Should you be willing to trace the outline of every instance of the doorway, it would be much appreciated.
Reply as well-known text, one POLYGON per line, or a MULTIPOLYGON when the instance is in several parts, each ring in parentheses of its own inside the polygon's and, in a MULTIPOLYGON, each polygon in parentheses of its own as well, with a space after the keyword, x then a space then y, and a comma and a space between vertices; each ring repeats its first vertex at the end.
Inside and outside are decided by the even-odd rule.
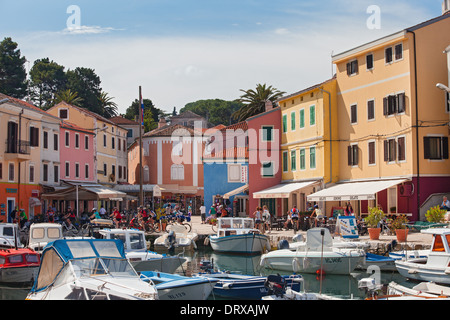
MULTIPOLYGON (((11 219, 10 214, 15 208, 15 203, 16 199, 14 198, 7 198, 7 222, 9 223, 14 222, 11 219)), ((19 213, 16 213, 16 217, 18 214, 19 213)))

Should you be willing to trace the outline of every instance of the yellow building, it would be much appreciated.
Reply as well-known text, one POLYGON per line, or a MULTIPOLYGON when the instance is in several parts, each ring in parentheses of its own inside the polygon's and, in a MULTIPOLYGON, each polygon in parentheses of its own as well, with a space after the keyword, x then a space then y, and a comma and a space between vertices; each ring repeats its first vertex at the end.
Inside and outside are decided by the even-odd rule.
POLYGON ((449 112, 446 106, 444 93, 435 87, 437 83, 447 83, 447 67, 446 56, 443 52, 450 42, 450 14, 444 15, 333 56, 333 62, 336 66, 337 88, 337 104, 339 128, 339 153, 340 157, 339 170, 339 184, 310 196, 310 200, 334 201, 334 206, 343 206, 349 200, 357 213, 367 213, 368 206, 380 205, 385 212, 406 213, 414 220, 423 220, 425 211, 433 204, 442 199, 441 193, 450 192, 450 162, 448 158, 449 112))
POLYGON ((333 78, 322 83, 289 95, 282 98, 277 101, 281 109, 282 120, 281 124, 282 182, 288 186, 289 196, 284 199, 282 211, 286 212, 295 205, 301 211, 307 211, 306 196, 322 188, 326 185, 337 181, 339 176, 339 164, 337 136, 338 130, 336 104, 336 79, 333 78))

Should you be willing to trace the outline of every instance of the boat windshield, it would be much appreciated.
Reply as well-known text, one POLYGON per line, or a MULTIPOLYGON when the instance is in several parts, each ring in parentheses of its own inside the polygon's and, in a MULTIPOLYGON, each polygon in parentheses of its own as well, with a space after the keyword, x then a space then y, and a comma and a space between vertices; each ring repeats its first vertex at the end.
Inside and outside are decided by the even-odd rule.
POLYGON ((129 239, 130 245, 129 243, 130 248, 127 248, 127 241, 126 243, 127 234, 121 233, 114 233, 112 234, 111 235, 111 239, 117 239, 121 240, 125 247, 125 249, 134 250, 136 250, 145 249, 146 247, 144 234, 140 233, 128 233, 129 239))
POLYGON ((134 270, 126 259, 99 258, 88 258, 86 259, 80 259, 72 260, 71 262, 76 275, 79 278, 96 276, 109 274, 119 276, 137 276, 134 270))

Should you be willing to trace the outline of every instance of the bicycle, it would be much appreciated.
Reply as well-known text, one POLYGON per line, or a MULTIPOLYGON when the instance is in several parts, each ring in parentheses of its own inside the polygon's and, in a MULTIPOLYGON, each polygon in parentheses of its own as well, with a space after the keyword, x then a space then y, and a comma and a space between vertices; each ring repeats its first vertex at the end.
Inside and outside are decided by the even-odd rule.
POLYGON ((62 224, 62 229, 63 235, 68 236, 77 236, 79 232, 79 231, 72 223, 69 225, 67 225, 66 221, 62 221, 61 226, 62 224))
POLYGON ((167 221, 167 225, 166 232, 170 232, 170 226, 173 225, 178 225, 182 226, 186 229, 188 233, 190 232, 192 228, 190 224, 191 223, 184 222, 185 217, 184 216, 184 215, 179 216, 175 216, 171 215, 172 216, 166 216, 167 221))

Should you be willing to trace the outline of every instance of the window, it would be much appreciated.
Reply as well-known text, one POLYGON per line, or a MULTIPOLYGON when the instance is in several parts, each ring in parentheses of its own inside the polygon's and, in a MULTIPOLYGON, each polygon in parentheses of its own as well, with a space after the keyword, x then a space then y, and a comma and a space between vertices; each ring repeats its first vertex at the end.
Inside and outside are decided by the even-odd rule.
POLYGON ((127 137, 130 138, 134 137, 133 136, 133 130, 132 129, 128 129, 127 133, 127 137))
POLYGON ((111 148, 114 149, 115 149, 115 139, 113 136, 111 139, 111 148))
POLYGON ((368 155, 369 165, 375 165, 376 163, 376 156, 375 141, 369 141, 368 144, 368 155))
POLYGON ((393 51, 392 47, 389 47, 385 49, 385 63, 387 64, 392 63, 393 59, 393 51))
POLYGON ((183 144, 181 140, 177 141, 173 141, 172 150, 172 156, 182 156, 183 152, 183 144))
POLYGON ((105 162, 103 165, 103 173, 106 178, 107 175, 107 165, 105 162))
POLYGON ((347 66, 347 75, 350 76, 358 73, 358 62, 357 60, 353 60, 353 61, 348 62, 346 68, 347 66))
POLYGON ((38 147, 39 145, 39 129, 34 127, 30 127, 30 146, 33 147, 38 147))
POLYGON ((29 168, 29 181, 30 183, 34 183, 34 176, 35 174, 34 165, 30 165, 29 168))
POLYGON ((291 112, 291 131, 295 131, 295 112, 291 112))
POLYGON ((84 138, 85 142, 85 150, 89 150, 89 136, 85 136, 85 140, 84 138))
POLYGON ((424 137, 424 158, 427 159, 434 160, 449 159, 449 154, 448 137, 439 137, 424 137))
POLYGON ((114 177, 116 175, 115 170, 115 165, 112 165, 112 170, 110 171, 112 171, 111 173, 114 177))
POLYGON ((315 169, 316 167, 316 147, 310 147, 310 169, 315 169))
POLYGON ((388 139, 384 141, 384 161, 387 162, 392 162, 396 160, 396 139, 392 138, 394 139, 388 139))
POLYGON ((78 149, 79 149, 79 145, 80 143, 79 138, 79 134, 77 133, 75 133, 75 148, 78 149))
POLYGON ((394 95, 390 95, 386 97, 383 98, 383 113, 384 115, 388 115, 404 113, 405 111, 405 93, 399 93, 401 94, 394 95))
POLYGON ((305 149, 300 149, 300 160, 299 158, 300 162, 300 170, 305 170, 306 168, 306 153, 305 149))
POLYGON ((310 124, 311 126, 315 125, 315 118, 316 120, 315 113, 315 106, 313 105, 311 106, 310 107, 310 124))
POLYGON ((65 162, 65 176, 66 178, 70 177, 70 164, 69 162, 65 162))
POLYGON ((49 132, 45 131, 43 133, 43 147, 44 149, 48 149, 48 133, 49 132))
POLYGON ((58 151, 58 143, 59 145, 58 140, 58 134, 54 134, 54 150, 57 151, 58 151))
POLYGON ((366 57, 366 69, 368 70, 372 70, 373 68, 373 54, 368 54, 366 57))
POLYGON ((282 122, 283 133, 286 133, 287 131, 287 115, 283 115, 282 122))
POLYGON ((65 134, 65 146, 68 147, 70 146, 70 133, 66 131, 65 134))
POLYGON ((262 129, 262 141, 268 142, 269 141, 273 141, 273 127, 271 126, 263 126, 262 129))
POLYGON ((367 110, 368 120, 374 120, 375 118, 375 102, 374 100, 371 100, 367 101, 367 110))
POLYGON ((85 164, 85 179, 89 179, 89 164, 85 164))
POLYGON ((68 119, 68 109, 61 109, 57 110, 59 111, 59 118, 62 119, 68 119))
POLYGON ((305 110, 303 109, 302 108, 299 112, 299 126, 300 128, 304 128, 305 126, 305 110))
POLYGON ((283 154, 283 172, 287 172, 288 170, 288 151, 284 151, 283 154))
POLYGON ((119 165, 118 168, 118 179, 122 179, 122 166, 119 165))
POLYGON ((240 164, 228 164, 227 168, 228 170, 228 182, 232 183, 233 182, 240 182, 241 166, 240 164))
POLYGON ((43 164, 43 181, 46 182, 48 181, 48 164, 43 164))
POLYGON ((79 163, 75 163, 75 178, 79 178, 80 175, 79 174, 80 172, 79 171, 80 167, 79 169, 79 163))
POLYGON ((357 144, 352 145, 348 146, 348 165, 351 166, 357 166, 359 162, 359 149, 357 144))
POLYGON ((351 105, 350 109, 351 113, 351 124, 356 124, 357 122, 357 105, 355 104, 356 105, 351 105))
POLYGON ((14 174, 15 172, 14 163, 9 163, 8 172, 8 179, 10 182, 14 181, 14 174))
POLYGON ((103 134, 103 146, 106 147, 107 147, 107 139, 106 134, 103 134))
POLYGON ((291 171, 296 171, 296 150, 292 150, 291 153, 291 171))
POLYGON ((182 165, 172 165, 171 170, 171 179, 174 180, 184 180, 184 166, 182 165))
POLYGON ((272 177, 274 176, 273 163, 271 162, 263 162, 262 165, 262 176, 265 177, 272 177))
POLYGON ((59 167, 58 165, 54 165, 54 182, 57 183, 59 182, 59 167))
POLYGON ((403 58, 403 47, 401 43, 399 44, 397 44, 394 49, 395 51, 395 59, 396 61, 404 59, 403 58))
POLYGON ((3 165, 4 164, 0 163, 0 180, 3 179, 3 165))
POLYGON ((405 161, 406 159, 406 152, 405 141, 405 137, 399 137, 398 136, 397 141, 398 160, 399 161, 405 161))

